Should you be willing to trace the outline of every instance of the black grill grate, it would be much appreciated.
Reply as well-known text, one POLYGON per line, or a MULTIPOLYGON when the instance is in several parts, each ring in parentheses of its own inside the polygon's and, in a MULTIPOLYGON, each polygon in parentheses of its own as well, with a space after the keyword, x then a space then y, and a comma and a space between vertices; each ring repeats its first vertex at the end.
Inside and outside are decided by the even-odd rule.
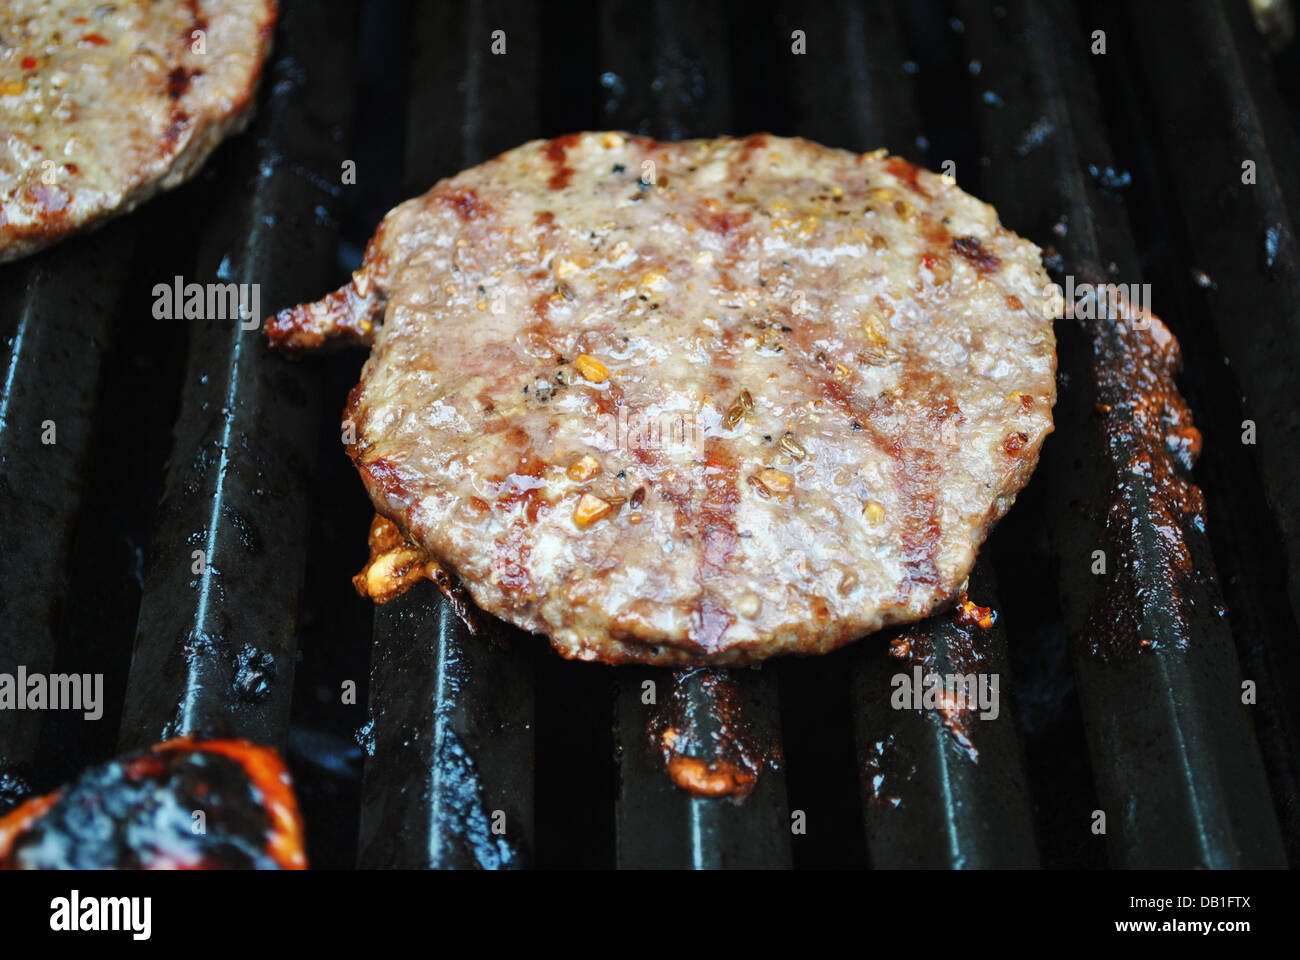
MULTIPOLYGON (((0 271, 0 319, 8 344, 0 406, 1 670, 104 672, 109 701, 102 719, 0 711, 0 804, 54 786, 118 749, 189 731, 224 730, 287 749, 305 811, 311 860, 319 866, 1202 866, 1281 865, 1300 858, 1296 615, 1298 525, 1292 393, 1300 283, 1296 246, 1297 91, 1267 59, 1241 2, 1196 0, 1177 18, 1108 0, 852 4, 616 2, 552 9, 523 2, 414 3, 286 2, 254 127, 219 152, 196 182, 95 233, 0 271), (480 615, 474 636, 427 583, 380 609, 350 594, 346 578, 363 564, 370 505, 339 447, 337 413, 359 370, 356 355, 290 364, 232 321, 155 321, 152 286, 185 279, 260 283, 263 313, 319 295, 346 275, 383 212, 441 178, 533 137, 616 127, 667 139, 769 130, 863 151, 881 145, 936 170, 952 160, 960 185, 996 206, 1006 226, 1057 250, 1066 268, 1154 286, 1155 306, 1185 347, 1184 385, 1207 443, 1196 477, 1208 497, 1209 531, 1188 530, 1198 573, 1187 592, 1171 590, 1155 568, 1157 525, 1137 487, 1126 488, 1145 632, 1157 649, 1133 660, 1105 662, 1088 653, 1088 624, 1109 585, 1089 572, 1092 550, 1125 551, 1100 524, 1109 467, 1131 451, 1103 446, 1097 424, 1096 362, 1116 344, 1060 323, 1061 397, 1039 474, 982 553, 970 596, 1001 614, 981 642, 981 670, 1001 676, 1002 716, 970 726, 968 744, 930 717, 888 709, 889 677, 910 663, 879 636, 827 657, 732 672, 723 706, 708 675, 560 662, 541 642, 480 615), (743 805, 689 796, 669 784, 641 692, 647 679, 708 739, 737 707, 749 739, 769 746, 754 792, 743 805), (1240 706, 1242 676, 1258 684, 1258 705, 1240 706), (1108 811, 1106 840, 1089 831, 1095 809, 1108 811), (1241 160, 1255 161, 1257 184, 1240 185, 1241 160), (1240 444, 1245 418, 1257 421, 1258 444, 1240 444), (340 185, 343 161, 356 161, 356 185, 340 185), (506 55, 491 55, 492 31, 505 31, 506 55), (793 30, 805 31, 807 55, 791 54, 793 30), (1093 173, 1109 167, 1131 174, 1131 185, 1093 173), (40 443, 44 420, 56 422, 57 444, 40 443), (1209 290, 1192 283, 1192 266, 1211 274, 1209 290), (1109 52, 1088 53, 1099 28, 1109 52)), ((964 657, 961 632, 946 615, 892 637, 930 650, 940 671, 964 657)))

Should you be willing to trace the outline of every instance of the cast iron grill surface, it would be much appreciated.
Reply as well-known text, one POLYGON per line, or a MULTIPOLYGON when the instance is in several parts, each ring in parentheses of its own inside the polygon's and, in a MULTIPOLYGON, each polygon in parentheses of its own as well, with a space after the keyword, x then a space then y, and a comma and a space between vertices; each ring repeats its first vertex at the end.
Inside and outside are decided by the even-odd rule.
POLYGON ((196 181, 97 231, 0 270, 0 320, 6 345, 0 401, 0 671, 103 673, 106 704, 98 721, 70 712, 0 710, 0 810, 126 748, 193 731, 241 735, 284 749, 298 785, 312 864, 324 867, 1286 866, 1300 861, 1300 699, 1295 695, 1300 497, 1294 486, 1300 271, 1297 255, 1300 83, 1295 45, 1270 59, 1243 2, 1193 0, 1174 18, 1157 5, 1037 0, 855 4, 616 2, 567 5, 286 0, 253 126, 214 155, 196 181), (1102 374, 1124 349, 1107 327, 1061 320, 1058 421, 1035 478, 983 549, 968 594, 996 615, 980 628, 946 613, 825 656, 726 672, 615 668, 561 661, 546 643, 480 613, 465 623, 429 582, 380 608, 354 595, 347 578, 364 564, 371 507, 340 446, 339 413, 363 361, 359 353, 288 362, 234 320, 155 320, 156 283, 257 282, 264 315, 341 284, 381 216, 399 201, 527 139, 609 127, 668 139, 768 131, 860 151, 882 147, 938 171, 997 208, 1004 224, 1047 248, 1056 277, 1151 285, 1154 308, 1183 344, 1182 386, 1206 440, 1194 477, 1206 496, 1208 524, 1184 530, 1195 569, 1177 590, 1160 569, 1160 523, 1140 482, 1115 485, 1116 467, 1133 451, 1106 441, 1104 417, 1126 415, 1102 374), (1002 702, 998 718, 946 724, 938 713, 891 709, 892 678, 922 662, 938 671, 997 674, 1002 702), (683 793, 666 773, 666 727, 691 731, 695 758, 737 760, 757 777, 743 803, 683 793), (1101 657, 1094 652, 1114 598, 1149 645, 1135 657, 1101 657), (1129 562, 1122 581, 1091 572, 1097 549, 1129 562), (1113 503, 1130 522, 1106 524, 1113 503))

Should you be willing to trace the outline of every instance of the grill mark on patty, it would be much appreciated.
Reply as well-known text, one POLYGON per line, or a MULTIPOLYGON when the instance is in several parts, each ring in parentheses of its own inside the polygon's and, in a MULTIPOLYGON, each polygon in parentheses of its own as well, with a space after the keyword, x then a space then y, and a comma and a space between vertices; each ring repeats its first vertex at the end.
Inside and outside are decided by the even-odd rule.
MULTIPOLYGON (((199 0, 187 0, 190 24, 185 30, 181 38, 180 56, 184 56, 190 50, 195 31, 202 31, 206 34, 208 26, 207 18, 202 15, 199 6, 199 0)), ((177 101, 189 90, 192 73, 181 64, 168 73, 166 90, 169 98, 173 101, 177 101)), ((174 143, 188 117, 183 111, 173 105, 171 120, 166 134, 168 145, 174 143)))
POLYGON ((750 214, 746 211, 723 211, 711 206, 706 202, 699 205, 696 210, 695 219, 701 226, 725 238, 730 238, 732 234, 747 223, 750 219, 750 214))
POLYGON ((528 433, 520 427, 512 427, 507 434, 508 442, 514 447, 522 451, 512 472, 486 478, 488 484, 495 492, 495 505, 498 510, 513 511, 516 506, 523 505, 522 515, 529 523, 535 523, 540 515, 548 505, 540 496, 543 486, 527 482, 542 478, 545 471, 545 462, 537 456, 528 433))
POLYGON ((986 274, 997 272, 1000 267, 1000 261, 997 256, 984 249, 979 238, 974 236, 959 236, 952 239, 952 248, 974 266, 979 273, 986 274))
MULTIPOLYGON (((833 375, 823 371, 816 376, 817 390, 823 398, 831 402, 842 411, 850 422, 859 421, 862 414, 862 406, 858 404, 851 392, 846 388, 844 383, 835 379, 833 375)), ((814 359, 808 358, 808 363, 819 367, 814 359)))
POLYGON ((184 67, 178 66, 168 73, 167 84, 167 93, 170 99, 177 100, 189 89, 191 73, 184 67))
MULTIPOLYGON (((378 490, 383 491, 386 500, 391 501, 394 497, 402 501, 404 506, 408 506, 415 501, 415 493, 402 476, 397 465, 392 458, 381 456, 368 462, 357 458, 354 462, 368 483, 378 490)), ((404 521, 387 513, 384 514, 404 528, 404 521)))
MULTIPOLYGON (((718 650, 727 631, 736 620, 712 585, 712 581, 726 576, 739 539, 734 517, 739 500, 739 465, 725 438, 709 437, 705 439, 703 468, 700 474, 704 489, 697 494, 679 478, 659 490, 660 495, 671 503, 679 526, 695 544, 695 573, 701 592, 688 608, 690 619, 687 640, 706 653, 718 650)), ((729 324, 723 327, 712 354, 711 372, 706 376, 706 388, 715 398, 738 392, 727 371, 734 367, 738 350, 736 328, 729 324)), ((647 451, 635 450, 642 463, 650 462, 647 451)))
MULTIPOLYGON (((706 651, 718 650, 726 632, 736 620, 710 582, 725 576, 739 538, 734 515, 739 501, 738 463, 726 440, 719 437, 708 437, 704 445, 703 490, 695 515, 684 518, 688 528, 698 537, 696 571, 701 590, 699 598, 691 607, 691 622, 687 638, 706 651)), ((713 354, 707 385, 715 396, 739 392, 730 373, 734 368, 738 352, 737 330, 734 324, 728 323, 723 326, 713 354)))
POLYGON ((737 483, 738 466, 721 438, 709 438, 705 445, 706 457, 703 470, 704 490, 695 513, 683 516, 680 508, 678 513, 694 537, 698 538, 696 573, 702 591, 699 600, 692 605, 689 639, 707 652, 718 649, 723 636, 735 619, 710 586, 710 581, 725 574, 738 540, 738 532, 733 519, 739 497, 737 483))
POLYGON ((496 542, 492 568, 495 581, 505 593, 515 599, 534 600, 537 592, 529 571, 531 559, 531 547, 525 523, 516 522, 510 525, 504 539, 496 542))
POLYGON ((924 239, 935 248, 946 253, 950 248, 952 237, 945 224, 940 220, 927 213, 921 213, 921 233, 924 239))
POLYGON ((769 144, 769 136, 764 133, 757 133, 748 136, 743 139, 738 162, 742 165, 749 161, 755 152, 764 148, 769 144))
POLYGON ((435 199, 441 200, 451 207, 455 211, 462 221, 470 221, 484 218, 492 212, 491 206, 481 199, 477 191, 472 188, 466 188, 459 190, 451 190, 444 192, 438 192, 433 195, 435 199))
POLYGON ((947 419, 956 416, 959 423, 965 420, 944 379, 934 372, 908 363, 903 374, 915 392, 911 396, 924 396, 922 409, 904 414, 902 429, 890 440, 890 470, 903 508, 902 537, 904 577, 893 599, 898 605, 907 603, 913 588, 919 586, 932 588, 941 583, 936 560, 942 529, 942 508, 936 496, 944 468, 935 453, 915 442, 942 433, 947 419))
MULTIPOLYGON (((179 101, 188 90, 190 85, 190 73, 183 65, 179 65, 167 74, 166 91, 171 103, 168 126, 159 145, 158 154, 166 155, 172 152, 189 122, 189 114, 180 106, 179 101)), ((191 22, 181 38, 181 47, 179 56, 183 57, 189 51, 194 31, 199 30, 206 32, 207 22, 200 12, 197 0, 186 0, 191 22)))
POLYGON ((173 151, 182 134, 189 124, 189 115, 182 109, 174 106, 169 124, 158 147, 158 154, 166 155, 173 151))
POLYGON ((790 355, 803 369, 804 374, 812 383, 818 394, 842 412, 849 423, 857 422, 863 425, 872 412, 869 407, 857 401, 849 387, 849 380, 839 381, 833 374, 834 365, 818 361, 818 355, 822 353, 811 339, 815 333, 808 324, 788 318, 791 329, 790 343, 794 349, 790 350, 790 355))
POLYGON ((567 134, 548 141, 543 153, 553 167, 553 172, 548 182, 548 186, 553 190, 560 190, 567 187, 574 172, 573 168, 567 164, 567 152, 569 148, 577 143, 579 138, 579 134, 567 134))
MULTIPOLYGON (((941 427, 949 415, 960 413, 949 392, 941 387, 937 392, 944 399, 936 410, 934 401, 937 389, 932 385, 928 398, 928 411, 922 423, 910 426, 905 418, 903 428, 893 432, 881 429, 876 420, 888 411, 880 411, 878 402, 859 403, 842 382, 825 373, 797 334, 800 328, 796 328, 796 356, 809 373, 822 397, 832 402, 852 424, 857 424, 871 439, 876 448, 888 452, 888 472, 897 492, 897 501, 905 505, 901 521, 904 576, 893 598, 895 604, 905 604, 914 586, 933 586, 939 583, 936 555, 941 533, 941 513, 934 493, 941 469, 934 455, 915 443, 912 433, 922 440, 941 427)), ((934 374, 905 363, 902 381, 909 397, 924 383, 935 380, 934 374)))
POLYGON ((486 486, 492 499, 490 504, 480 498, 472 506, 482 512, 493 510, 504 512, 508 517, 504 538, 494 540, 494 552, 491 566, 498 583, 504 591, 515 599, 530 602, 536 599, 537 589, 531 574, 531 529, 552 507, 542 496, 544 485, 539 482, 545 473, 546 463, 536 452, 530 435, 522 426, 513 426, 504 434, 508 447, 519 452, 515 465, 509 472, 484 477, 486 486))
POLYGON ((899 492, 899 501, 902 505, 902 540, 904 574, 893 599, 894 604, 907 604, 914 586, 934 586, 939 582, 935 555, 941 532, 939 508, 930 489, 940 471, 931 453, 907 446, 904 437, 899 437, 890 445, 891 475, 899 492))
POLYGON ((924 190, 919 183, 918 176, 920 168, 900 157, 890 157, 883 166, 891 174, 902 181, 910 190, 927 199, 931 198, 929 193, 924 190))
POLYGON ((620 408, 624 405, 625 399, 621 385, 613 380, 608 380, 604 390, 591 389, 592 401, 599 414, 617 417, 620 408))
POLYGON ((24 192, 33 205, 40 209, 44 219, 51 220, 63 216, 67 206, 71 199, 71 195, 61 185, 40 182, 31 184, 24 188, 24 192))
POLYGON ((192 39, 192 34, 194 30, 201 30, 206 33, 208 26, 207 18, 201 13, 199 5, 199 0, 187 0, 187 4, 190 14, 191 26, 186 32, 183 39, 185 48, 188 48, 192 39))

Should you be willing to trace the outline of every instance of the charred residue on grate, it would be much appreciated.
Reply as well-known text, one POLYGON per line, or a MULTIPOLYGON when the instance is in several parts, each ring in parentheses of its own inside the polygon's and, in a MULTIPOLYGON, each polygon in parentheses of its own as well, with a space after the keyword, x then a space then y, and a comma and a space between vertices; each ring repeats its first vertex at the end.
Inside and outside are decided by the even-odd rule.
MULTIPOLYGON (((1139 452, 1132 409, 1108 403, 1109 361, 1131 362, 1130 347, 1113 322, 1058 323, 1061 382, 1056 434, 1043 463, 1053 545, 1060 568, 1060 589, 1102 813, 1108 817, 1106 840, 1112 866, 1275 864, 1282 855, 1275 817, 1248 718, 1240 706, 1239 667, 1226 624, 1219 615, 1218 589, 1204 533, 1194 522, 1181 525, 1194 573, 1176 590, 1161 550, 1160 513, 1152 510, 1150 482, 1116 480, 1139 452), (1123 602, 1141 605, 1128 611, 1148 649, 1123 660, 1096 657, 1089 631, 1109 629, 1092 615, 1114 592, 1095 551, 1112 565, 1118 560, 1107 547, 1122 536, 1139 585, 1123 602), (1131 519, 1124 526, 1105 522, 1111 503, 1131 519), (1107 432, 1108 417, 1123 420, 1123 429, 1107 432)), ((1062 268, 1082 282, 1089 264, 1104 264, 1106 279, 1137 283, 1142 279, 1124 208, 1122 178, 1098 174, 1115 169, 1090 72, 1070 68, 1091 35, 1065 3, 1013 3, 1002 17, 971 4, 964 10, 970 54, 982 57, 985 76, 1008 92, 979 113, 991 159, 984 177, 984 191, 1011 227, 1045 238, 1055 222, 1069 225, 1056 232, 1062 268), (1023 152, 1016 149, 1024 133, 1046 119, 1050 135, 1023 152)))

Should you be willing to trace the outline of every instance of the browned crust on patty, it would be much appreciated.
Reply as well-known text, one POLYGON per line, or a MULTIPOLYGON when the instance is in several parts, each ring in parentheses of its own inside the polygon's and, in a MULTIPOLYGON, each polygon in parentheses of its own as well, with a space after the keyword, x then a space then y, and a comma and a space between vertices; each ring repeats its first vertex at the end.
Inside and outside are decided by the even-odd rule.
POLYGON ((0 262, 19 258, 105 218, 128 212, 146 200, 191 178, 223 139, 247 126, 278 11, 274 0, 161 0, 152 4, 10 0, 0 14, 0 255, 0 262), (204 53, 194 51, 195 31, 203 31, 204 53))
POLYGON ((669 144, 611 133, 586 133, 527 144, 447 181, 389 213, 350 289, 267 322, 271 340, 289 349, 373 333, 373 351, 344 414, 354 440, 347 446, 378 511, 463 583, 480 607, 548 637, 565 656, 616 663, 739 664, 781 653, 824 652, 886 625, 919 619, 957 596, 982 542, 1034 470, 1055 399, 1053 319, 1061 306, 1034 246, 998 225, 995 212, 944 179, 882 152, 858 155, 770 135, 669 144))
POLYGON ((383 224, 368 245, 362 268, 356 271, 349 282, 318 301, 287 308, 266 320, 264 331, 271 344, 289 355, 348 346, 370 346, 387 298, 387 259, 382 252, 383 224))

